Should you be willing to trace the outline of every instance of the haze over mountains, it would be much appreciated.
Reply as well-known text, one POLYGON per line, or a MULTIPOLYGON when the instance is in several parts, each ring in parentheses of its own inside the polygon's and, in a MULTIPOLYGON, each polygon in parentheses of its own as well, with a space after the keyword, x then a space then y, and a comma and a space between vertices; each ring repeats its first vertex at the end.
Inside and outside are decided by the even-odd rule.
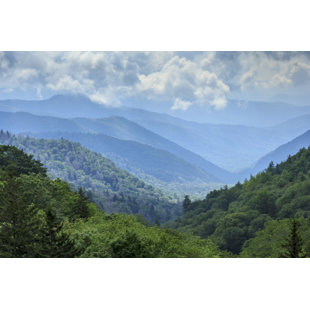
POLYGON ((223 124, 229 124, 251 126, 259 127, 272 126, 288 119, 310 113, 310 105, 298 106, 281 102, 267 102, 243 100, 228 100, 226 107, 222 109, 215 109, 207 105, 202 106, 198 105, 193 106, 189 109, 184 110, 180 109, 170 109, 171 103, 169 102, 160 103, 156 102, 152 104, 152 102, 146 104, 143 102, 139 105, 142 109, 146 106, 151 108, 153 112, 166 113, 172 116, 190 121, 195 121, 200 123, 223 124))
POLYGON ((256 173, 266 169, 270 162, 273 162, 275 165, 287 160, 288 156, 296 154, 300 149, 304 148, 308 148, 310 145, 310 130, 308 130, 308 131, 289 142, 285 144, 282 145, 270 153, 269 153, 260 159, 251 170, 252 173, 256 173))
POLYGON ((1 129, 17 134, 22 133, 35 137, 46 138, 64 138, 77 142, 90 149, 100 153, 113 161, 120 167, 132 173, 147 182, 162 189, 167 188, 171 191, 180 191, 184 193, 203 193, 222 184, 232 184, 266 168, 268 160, 286 159, 288 151, 294 155, 297 151, 297 147, 284 150, 280 149, 272 153, 276 149, 310 129, 310 108, 284 104, 255 102, 243 103, 235 101, 223 110, 212 110, 205 114, 199 113, 208 120, 212 119, 212 123, 205 123, 190 121, 166 114, 153 112, 135 108, 121 107, 110 107, 93 102, 85 96, 77 95, 58 95, 49 99, 37 101, 9 100, 0 101, 0 119, 1 129))

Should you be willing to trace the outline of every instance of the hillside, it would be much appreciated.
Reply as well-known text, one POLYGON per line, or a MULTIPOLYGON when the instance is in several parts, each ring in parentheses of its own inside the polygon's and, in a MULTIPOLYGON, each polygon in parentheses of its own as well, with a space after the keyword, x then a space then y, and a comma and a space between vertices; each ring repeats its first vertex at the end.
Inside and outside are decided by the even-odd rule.
POLYGON ((289 155, 294 155, 302 148, 308 148, 310 145, 310 130, 287 143, 282 145, 272 152, 266 155, 258 161, 255 165, 251 170, 252 173, 255 174, 260 171, 267 168, 270 162, 273 161, 274 164, 277 164, 287 159, 289 155))
POLYGON ((129 140, 152 146, 157 149, 161 149, 167 151, 188 162, 201 168, 207 173, 213 175, 223 183, 233 183, 236 179, 231 173, 215 165, 196 154, 148 130, 137 124, 122 117, 112 117, 101 119, 80 118, 70 119, 66 119, 55 117, 35 115, 22 112, 11 113, 7 112, 0 112, 0 119, 1 129, 7 130, 13 133, 19 133, 28 132, 37 133, 58 131, 65 132, 96 133, 100 133, 123 140, 129 140))
MULTIPOLYGON (((222 250, 227 250, 233 253, 248 256, 262 257, 259 253, 260 248, 265 248, 264 257, 268 257, 280 255, 279 249, 284 241, 289 230, 288 226, 289 218, 298 217, 300 222, 304 222, 310 215, 310 148, 302 149, 295 155, 289 158, 284 162, 275 166, 270 165, 267 170, 247 180, 243 184, 239 183, 229 189, 225 187, 220 190, 216 190, 209 193, 204 200, 185 203, 185 215, 168 225, 183 231, 192 232, 196 235, 206 238, 210 237, 222 250), (263 229, 268 229, 269 222, 273 226, 272 231, 284 231, 277 238, 276 246, 272 245, 273 235, 266 233, 264 238, 258 236, 264 234, 263 229), (284 230, 279 228, 280 222, 285 226, 284 230), (263 240, 264 245, 260 244, 258 240, 263 240), (273 246, 277 248, 275 252, 273 246)), ((304 241, 304 250, 309 254, 310 244, 308 236, 304 241)), ((304 232, 304 237, 308 234, 310 225, 304 232)))
POLYGON ((59 180, 50 180, 46 175, 46 169, 42 168, 42 164, 15 147, 1 145, 0 151, 0 258, 33 258, 82 257, 86 258, 95 257, 111 258, 166 257, 220 257, 221 253, 210 240, 203 240, 168 229, 161 229, 157 226, 147 226, 142 218, 124 214, 116 214, 108 215, 89 202, 81 189, 77 192, 72 191, 67 183, 59 180))
POLYGON ((203 169, 208 173, 213 175, 223 183, 233 183, 235 180, 235 176, 227 171, 213 164, 202 157, 182 147, 175 143, 170 141, 155 133, 123 117, 114 116, 102 119, 77 118, 72 120, 78 125, 94 133, 102 133, 115 138, 133 141, 152 146, 155 148, 165 150, 203 169))
POLYGON ((0 119, 1 129, 9 131, 13 133, 30 132, 53 131, 58 128, 61 130, 71 132, 82 132, 85 130, 77 124, 68 119, 46 116, 41 116, 29 114, 30 113, 20 112, 13 113, 7 112, 0 112, 0 119))
POLYGON ((51 139, 52 138, 58 139, 63 138, 80 143, 84 146, 107 157, 117 164, 117 166, 133 174, 151 184, 165 191, 182 193, 188 191, 196 195, 206 192, 219 186, 220 181, 203 170, 166 151, 154 148, 150 146, 135 142, 117 139, 103 134, 70 133, 66 132, 52 132, 48 133, 28 134, 34 137, 45 138, 51 139))
POLYGON ((292 118, 284 122, 278 124, 270 128, 275 136, 276 135, 282 134, 288 142, 289 141, 309 130, 310 130, 310 114, 306 114, 301 116, 292 118))
POLYGON ((29 137, 16 136, 0 131, 0 144, 13 145, 23 149, 26 153, 31 154, 48 168, 51 177, 68 181, 74 188, 81 187, 86 191, 91 199, 107 212, 122 212, 135 214, 139 213, 151 222, 158 221, 164 221, 179 214, 179 207, 160 192, 127 172, 116 167, 114 163, 98 154, 87 149, 80 144, 65 140, 50 140, 27 138, 29 137))

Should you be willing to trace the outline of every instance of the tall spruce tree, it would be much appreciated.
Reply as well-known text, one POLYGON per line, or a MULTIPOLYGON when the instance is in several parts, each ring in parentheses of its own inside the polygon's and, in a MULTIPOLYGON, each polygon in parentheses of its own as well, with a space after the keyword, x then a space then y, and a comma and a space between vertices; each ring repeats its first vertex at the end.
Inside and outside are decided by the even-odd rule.
POLYGON ((299 258, 304 257, 303 252, 302 246, 303 244, 302 239, 300 235, 298 226, 298 222, 295 218, 291 220, 290 234, 288 238, 287 238, 285 243, 283 245, 284 251, 282 255, 282 257, 287 258, 299 258))

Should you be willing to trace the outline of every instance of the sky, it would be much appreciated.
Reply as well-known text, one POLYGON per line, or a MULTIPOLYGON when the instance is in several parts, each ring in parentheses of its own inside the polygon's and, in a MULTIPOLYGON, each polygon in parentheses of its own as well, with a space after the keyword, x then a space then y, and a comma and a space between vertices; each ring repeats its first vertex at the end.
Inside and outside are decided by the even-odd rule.
POLYGON ((310 93, 310 52, 305 52, 0 52, 0 99, 18 98, 23 99, 43 99, 48 98, 55 94, 64 94, 69 93, 86 95, 95 102, 114 106, 138 103, 141 107, 141 102, 154 105, 164 102, 168 104, 171 111, 186 111, 196 106, 207 106, 216 109, 224 109, 231 99, 252 101, 285 102, 300 105, 310 104, 308 100, 310 93))

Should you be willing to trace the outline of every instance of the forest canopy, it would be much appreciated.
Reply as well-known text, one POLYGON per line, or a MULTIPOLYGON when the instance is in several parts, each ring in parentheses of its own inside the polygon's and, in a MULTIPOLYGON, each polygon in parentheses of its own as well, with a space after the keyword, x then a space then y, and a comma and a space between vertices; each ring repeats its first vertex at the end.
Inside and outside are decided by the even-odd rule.
POLYGON ((77 192, 72 190, 69 184, 59 179, 51 180, 46 174, 46 170, 40 162, 15 147, 1 145, 0 150, 0 257, 7 257, 221 257, 221 253, 212 241, 202 239, 167 228, 160 228, 156 225, 152 226, 145 221, 142 217, 124 214, 108 214, 89 201, 81 187, 77 192))

